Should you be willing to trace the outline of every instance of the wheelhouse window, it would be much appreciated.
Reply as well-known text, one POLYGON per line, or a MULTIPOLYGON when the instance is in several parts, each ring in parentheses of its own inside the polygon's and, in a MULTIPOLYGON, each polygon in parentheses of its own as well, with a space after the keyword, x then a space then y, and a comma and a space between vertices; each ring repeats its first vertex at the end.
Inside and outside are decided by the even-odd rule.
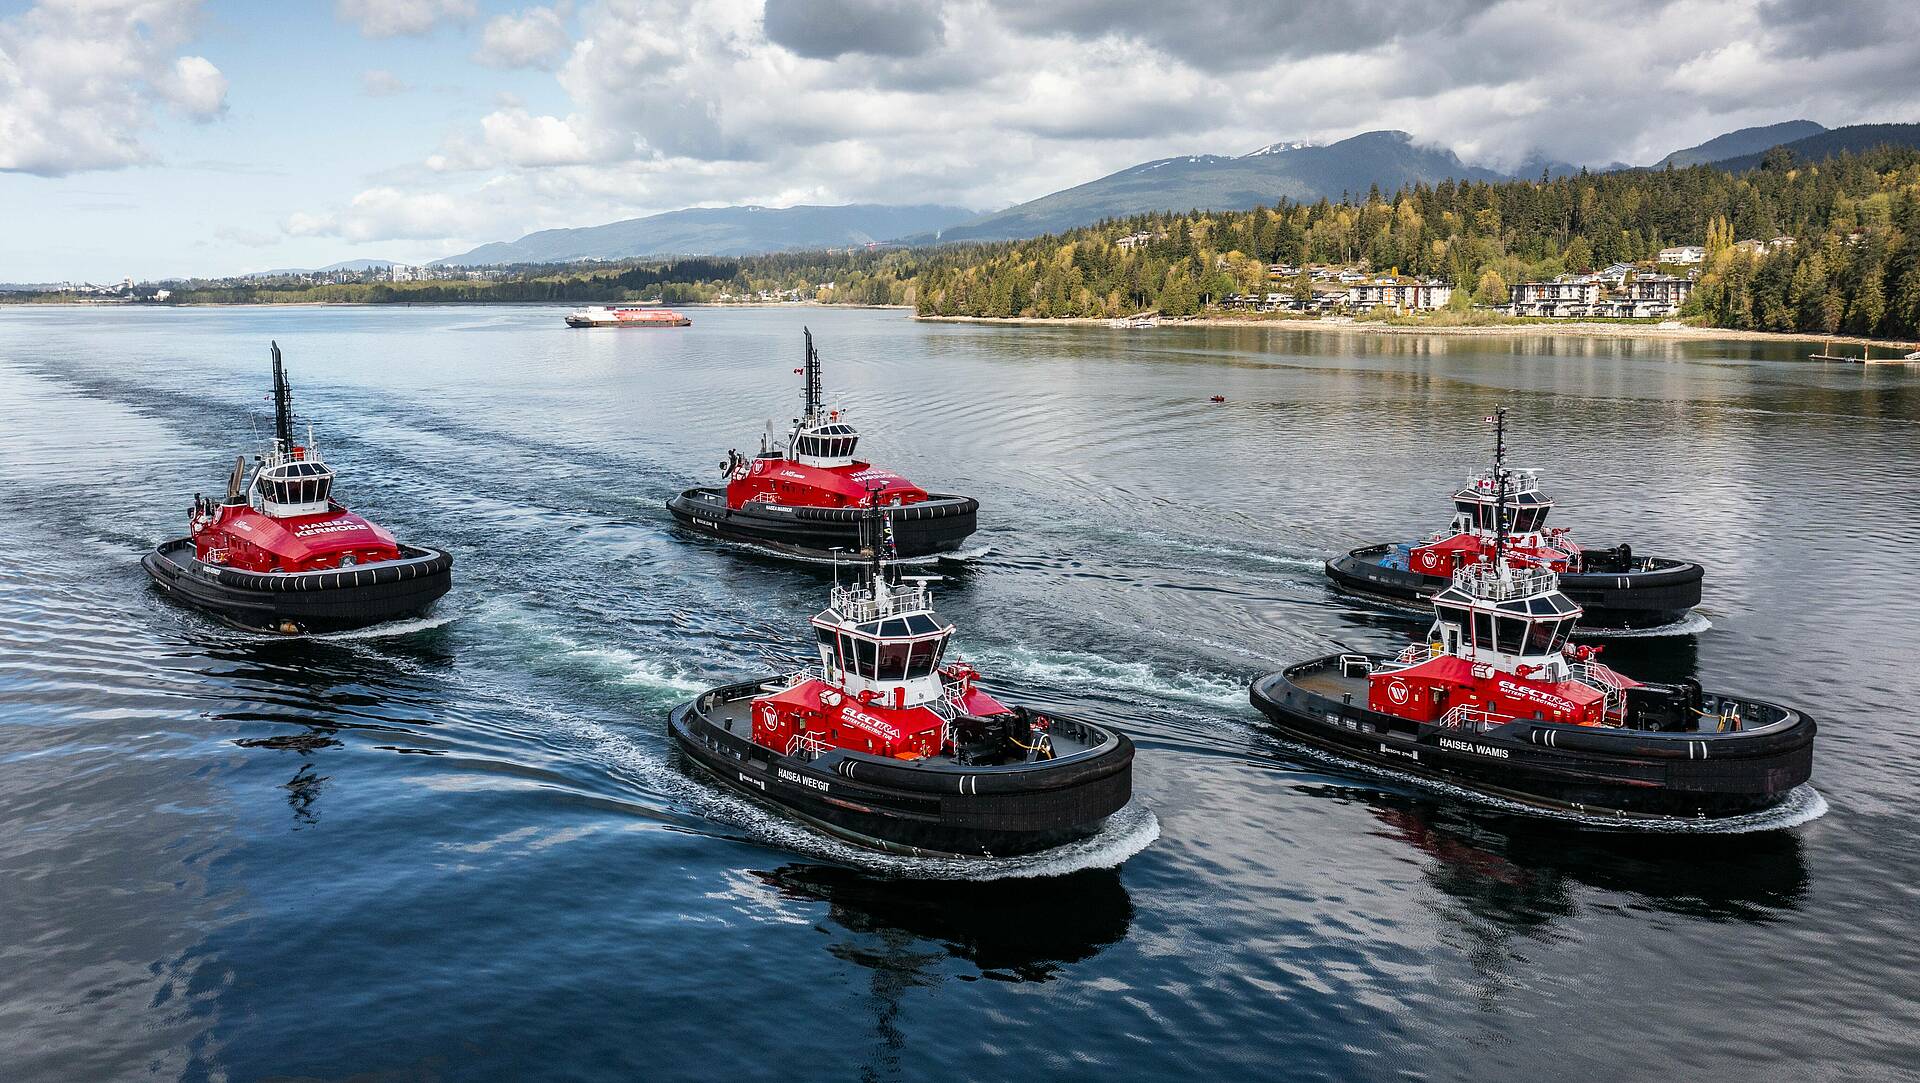
POLYGON ((945 639, 933 639, 917 642, 913 647, 913 652, 906 670, 906 678, 911 679, 929 676, 938 668, 945 639))
POLYGON ((816 628, 816 639, 822 654, 824 667, 832 671, 839 671, 843 668, 839 646, 836 632, 832 629, 816 628))
POLYGON ((1557 642, 1561 639, 1560 630, 1564 622, 1553 620, 1538 620, 1529 622, 1526 643, 1526 654, 1549 654, 1558 650, 1557 642))
POLYGON ((861 638, 852 638, 850 642, 853 650, 855 672, 860 676, 870 680, 878 679, 876 675, 877 645, 874 641, 861 638))
POLYGON ((1492 649, 1495 644, 1493 625, 1493 618, 1489 613, 1475 611, 1472 618, 1473 639, 1476 647, 1492 649))
POLYGON ((1516 655, 1523 653, 1530 621, 1513 617, 1500 617, 1498 621, 1498 648, 1502 653, 1516 655))
POLYGON ((885 681, 897 681, 906 679, 912 645, 911 641, 892 641, 880 643, 878 654, 878 679, 885 681))

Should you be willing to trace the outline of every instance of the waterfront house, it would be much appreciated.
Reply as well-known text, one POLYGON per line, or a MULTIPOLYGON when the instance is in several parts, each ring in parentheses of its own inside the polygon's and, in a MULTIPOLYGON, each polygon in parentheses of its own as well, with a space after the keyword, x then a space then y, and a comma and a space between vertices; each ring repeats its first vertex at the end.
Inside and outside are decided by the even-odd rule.
POLYGON ((1618 287, 1630 275, 1635 271, 1635 267, 1632 263, 1616 262, 1595 273, 1593 277, 1605 287, 1618 287))

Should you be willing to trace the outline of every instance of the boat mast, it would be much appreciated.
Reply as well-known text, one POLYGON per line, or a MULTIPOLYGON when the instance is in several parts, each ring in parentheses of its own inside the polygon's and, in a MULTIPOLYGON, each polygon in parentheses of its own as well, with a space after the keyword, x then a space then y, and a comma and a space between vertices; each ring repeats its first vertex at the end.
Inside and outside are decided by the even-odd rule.
POLYGON ((1495 415, 1496 429, 1495 467, 1496 487, 1496 516, 1495 563, 1497 573, 1505 575, 1504 549, 1508 527, 1506 503, 1508 472, 1505 467, 1504 426, 1506 411, 1505 406, 1497 406, 1495 415))
POLYGON ((819 359, 811 337, 810 329, 802 327, 805 340, 804 381, 804 407, 803 418, 810 421, 818 416, 822 403, 821 376, 819 359))
POLYGON ((281 352, 274 340, 271 344, 275 402, 276 453, 283 456, 291 454, 293 439, 290 389, 285 377, 281 352))

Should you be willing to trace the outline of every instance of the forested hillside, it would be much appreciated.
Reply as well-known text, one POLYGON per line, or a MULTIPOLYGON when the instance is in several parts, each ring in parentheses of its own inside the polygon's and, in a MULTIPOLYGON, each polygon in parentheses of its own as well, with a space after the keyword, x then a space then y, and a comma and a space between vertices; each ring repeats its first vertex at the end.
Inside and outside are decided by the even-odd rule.
POLYGON ((1111 316, 1149 309, 1186 316, 1227 294, 1289 288, 1267 280, 1269 263, 1365 263, 1373 270, 1442 277, 1456 285, 1455 304, 1502 302, 1513 282, 1653 258, 1664 245, 1706 244, 1710 254, 1688 312, 1716 325, 1748 329, 1848 332, 1902 338, 1920 335, 1920 150, 1888 148, 1800 167, 1784 153, 1739 176, 1703 167, 1580 175, 1544 182, 1446 182, 1369 196, 1357 203, 1289 204, 1243 212, 1145 215, 975 252, 972 259, 935 258, 919 271, 915 301, 921 314, 995 316, 1111 316), (1734 241, 1784 236, 1798 241, 1768 256, 1735 249, 1734 241), (1141 232, 1152 238, 1129 251, 1115 242, 1141 232))

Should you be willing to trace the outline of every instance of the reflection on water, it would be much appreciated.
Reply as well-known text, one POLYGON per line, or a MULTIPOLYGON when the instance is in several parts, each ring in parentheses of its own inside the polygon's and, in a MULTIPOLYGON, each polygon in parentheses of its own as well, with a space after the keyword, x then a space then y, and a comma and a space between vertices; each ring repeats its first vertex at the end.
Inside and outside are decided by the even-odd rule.
POLYGON ((965 977, 1014 982, 1044 982, 1059 976, 1068 965, 1085 961, 1126 935, 1132 918, 1132 903, 1116 869, 1088 869, 1056 877, 978 881, 904 881, 880 878, 836 866, 794 864, 756 875, 791 896, 826 901, 830 919, 846 933, 828 949, 835 955, 878 970, 916 973, 944 956, 967 961, 978 973, 965 977))

